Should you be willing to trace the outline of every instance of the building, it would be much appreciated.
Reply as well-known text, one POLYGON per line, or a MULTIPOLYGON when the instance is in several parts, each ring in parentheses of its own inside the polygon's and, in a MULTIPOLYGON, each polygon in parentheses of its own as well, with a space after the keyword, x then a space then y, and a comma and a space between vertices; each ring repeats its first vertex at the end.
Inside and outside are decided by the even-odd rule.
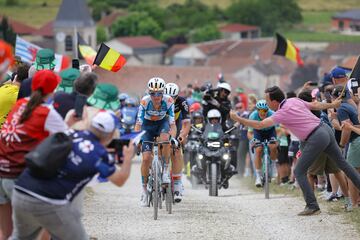
MULTIPOLYGON (((10 27, 12 28, 13 32, 17 34, 17 35, 24 36, 32 35, 35 31, 36 33, 36 29, 23 23, 17 21, 8 17, 6 17, 7 20, 10 27)), ((2 22, 3 18, 3 16, 0 16, 0 22, 2 22)))
POLYGON ((235 40, 244 39, 248 39, 259 38, 261 35, 261 31, 259 27, 255 26, 240 24, 229 24, 224 26, 223 26, 219 29, 223 37, 223 38, 228 39, 235 40))
POLYGON ((332 31, 338 31, 343 33, 352 34, 360 34, 360 9, 355 9, 343 12, 342 12, 335 14, 332 18, 332 31))
POLYGON ((136 36, 134 37, 121 37, 115 38, 107 42, 106 41, 106 45, 112 48, 125 56, 134 56, 142 62, 142 64, 149 65, 159 65, 163 63, 163 57, 166 47, 166 45, 150 36, 136 36))

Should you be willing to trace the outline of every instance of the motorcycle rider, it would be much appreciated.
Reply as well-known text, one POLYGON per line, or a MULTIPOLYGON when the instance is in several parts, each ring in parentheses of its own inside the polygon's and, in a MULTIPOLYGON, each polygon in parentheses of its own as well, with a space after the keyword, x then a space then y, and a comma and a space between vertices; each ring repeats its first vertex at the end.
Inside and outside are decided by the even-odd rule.
MULTIPOLYGON (((177 130, 176 137, 183 146, 186 143, 187 137, 189 133, 191 125, 190 122, 189 107, 187 102, 185 98, 178 96, 180 90, 177 84, 173 83, 167 83, 165 87, 165 94, 170 95, 173 99, 175 103, 174 106, 174 110, 176 125, 177 130)), ((173 174, 172 174, 174 182, 174 198, 175 202, 181 202, 182 198, 183 191, 183 186, 181 178, 182 176, 182 171, 184 163, 182 151, 181 149, 176 149, 174 154, 171 155, 172 159, 172 170, 173 174)))

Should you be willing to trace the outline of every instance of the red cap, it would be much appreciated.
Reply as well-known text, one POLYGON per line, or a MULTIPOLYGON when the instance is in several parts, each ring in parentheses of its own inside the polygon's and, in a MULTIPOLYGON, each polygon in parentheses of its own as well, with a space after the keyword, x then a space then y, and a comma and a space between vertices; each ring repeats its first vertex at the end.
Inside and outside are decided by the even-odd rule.
POLYGON ((189 112, 191 112, 189 113, 200 111, 202 108, 200 103, 196 102, 194 103, 190 106, 189 112))
POLYGON ((12 54, 12 49, 11 45, 10 45, 5 42, 1 40, 0 41, 0 72, 5 71, 9 68, 8 67, 13 65, 14 61, 13 52, 12 54))
POLYGON ((32 80, 32 90, 34 91, 40 89, 42 90, 43 95, 45 95, 53 92, 61 81, 61 78, 51 70, 40 70, 35 73, 32 80))

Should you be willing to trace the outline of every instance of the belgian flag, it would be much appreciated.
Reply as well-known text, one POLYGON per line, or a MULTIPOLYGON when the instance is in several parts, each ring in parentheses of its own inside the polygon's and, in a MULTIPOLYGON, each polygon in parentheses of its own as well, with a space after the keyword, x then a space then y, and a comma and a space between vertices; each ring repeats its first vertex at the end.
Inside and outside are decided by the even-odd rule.
POLYGON ((283 56, 292 61, 296 62, 299 66, 303 66, 304 64, 302 59, 301 58, 299 50, 291 41, 285 38, 281 35, 278 33, 276 33, 277 43, 274 55, 278 55, 283 56))
POLYGON ((104 69, 109 71, 116 72, 122 68, 125 64, 126 60, 121 54, 105 45, 106 44, 102 43, 98 51, 94 61, 93 64, 95 64, 104 69))

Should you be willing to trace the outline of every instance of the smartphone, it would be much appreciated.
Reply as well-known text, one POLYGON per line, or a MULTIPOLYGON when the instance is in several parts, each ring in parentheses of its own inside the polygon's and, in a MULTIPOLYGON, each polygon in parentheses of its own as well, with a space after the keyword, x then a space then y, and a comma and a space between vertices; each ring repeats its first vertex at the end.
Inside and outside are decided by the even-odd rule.
POLYGON ((311 82, 310 81, 309 86, 318 86, 318 83, 316 82, 311 82))
POLYGON ((123 163, 123 146, 129 144, 130 140, 126 139, 113 139, 109 145, 107 146, 109 154, 113 154, 114 158, 116 163, 121 164, 123 163))
POLYGON ((72 59, 72 68, 74 68, 79 70, 80 66, 79 61, 79 59, 72 59))
POLYGON ((81 94, 77 94, 75 100, 75 107, 74 105, 75 112, 75 116, 80 119, 82 119, 83 111, 84 107, 86 104, 87 100, 87 96, 81 94))
POLYGON ((360 79, 352 78, 351 80, 350 78, 351 88, 354 95, 358 94, 359 81, 360 79))

